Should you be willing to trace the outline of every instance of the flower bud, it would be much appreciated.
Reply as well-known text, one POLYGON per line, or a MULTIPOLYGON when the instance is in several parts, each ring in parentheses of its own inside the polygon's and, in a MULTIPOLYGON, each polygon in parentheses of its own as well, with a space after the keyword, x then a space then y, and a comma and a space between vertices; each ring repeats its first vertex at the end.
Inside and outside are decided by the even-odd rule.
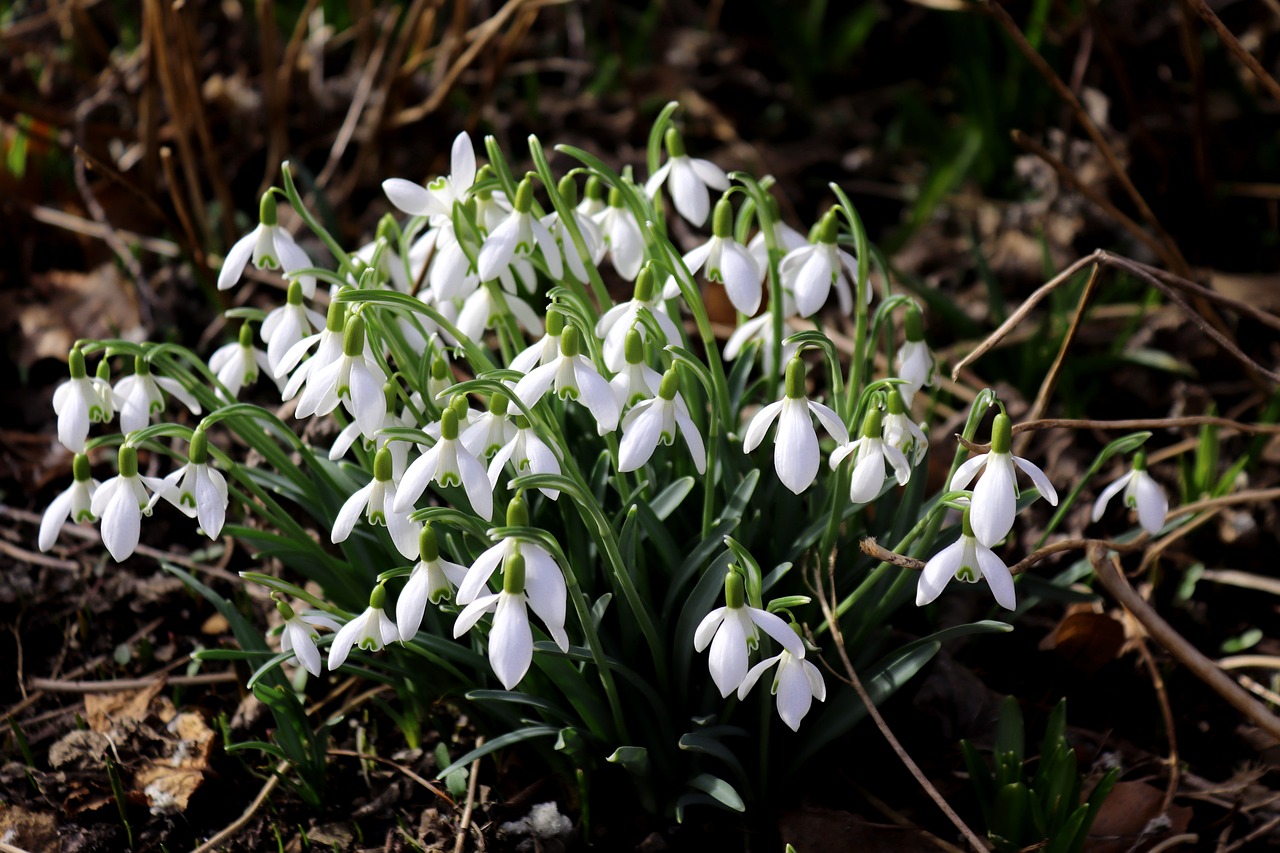
POLYGON ((188 457, 191 464, 207 464, 208 460, 208 441, 206 433, 203 427, 199 427, 193 433, 190 442, 188 457))
POLYGON ((731 203, 727 197, 722 197, 715 205, 713 216, 713 236, 724 239, 732 237, 733 231, 733 211, 731 203))
POLYGON ((391 451, 385 445, 376 452, 374 463, 374 479, 381 482, 387 482, 393 480, 393 463, 391 451))
POLYGON ((71 379, 82 379, 86 377, 86 367, 84 357, 82 351, 78 348, 72 348, 68 354, 68 366, 71 379))
POLYGON ((806 397, 806 370, 804 361, 799 356, 794 356, 787 366, 785 378, 785 393, 788 398, 797 399, 806 397))
POLYGON ((276 226, 278 222, 277 209, 277 204, 273 190, 269 190, 263 194, 260 203, 260 221, 262 225, 270 227, 276 226))
POLYGON ((386 600, 385 584, 379 583, 372 591, 369 598, 369 607, 380 610, 384 608, 386 600))
POLYGON ((726 606, 731 609, 738 609, 745 606, 745 590, 742 575, 738 572, 731 568, 725 575, 725 598, 726 606))
POLYGON ((996 415, 992 425, 991 452, 995 453, 1006 454, 1010 453, 1011 443, 1011 423, 1009 417, 1002 412, 996 415))
POLYGON ((522 594, 525 590, 526 571, 525 560, 521 554, 517 551, 506 558, 503 569, 503 589, 505 593, 517 595, 522 594))
POLYGON ((428 522, 424 526, 419 535, 419 549, 421 561, 429 563, 436 561, 439 557, 438 537, 432 525, 428 522))
POLYGON ((665 146, 670 157, 673 158, 686 156, 686 149, 680 134, 674 127, 668 127, 665 133, 664 138, 665 146))

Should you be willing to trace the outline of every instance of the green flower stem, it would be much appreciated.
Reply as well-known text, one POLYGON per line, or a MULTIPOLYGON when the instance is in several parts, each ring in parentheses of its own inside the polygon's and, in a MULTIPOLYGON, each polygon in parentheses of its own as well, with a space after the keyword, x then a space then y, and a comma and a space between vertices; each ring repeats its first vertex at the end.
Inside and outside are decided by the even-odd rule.
POLYGON ((770 388, 776 391, 781 388, 785 366, 782 359, 784 330, 783 292, 779 268, 781 252, 776 241, 776 224, 765 188, 746 172, 732 172, 729 177, 742 183, 746 189, 754 209, 767 250, 769 295, 772 331, 771 355, 774 372, 770 388))
POLYGON ((350 303, 371 303, 391 307, 400 310, 424 315, 459 343, 467 360, 476 374, 491 370, 496 367, 486 353, 450 321, 432 307, 409 295, 387 290, 377 291, 350 289, 344 291, 337 297, 339 301, 350 303))
MULTIPOLYGON (((867 290, 870 286, 869 271, 870 258, 868 242, 864 228, 858 215, 847 195, 834 181, 829 186, 840 202, 840 210, 850 227, 854 240, 858 272, 853 295, 855 310, 855 336, 846 396, 846 406, 852 405, 851 401, 856 399, 867 374, 868 358, 867 347, 868 325, 867 290)), ((846 411, 841 413, 848 419, 852 412, 846 411)))

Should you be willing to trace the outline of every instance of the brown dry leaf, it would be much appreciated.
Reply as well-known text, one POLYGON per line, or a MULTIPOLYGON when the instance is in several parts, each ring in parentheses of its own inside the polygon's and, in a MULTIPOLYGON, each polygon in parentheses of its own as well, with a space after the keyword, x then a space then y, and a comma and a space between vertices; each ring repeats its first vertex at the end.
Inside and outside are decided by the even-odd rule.
POLYGON ((203 782, 214 734, 198 713, 184 712, 176 715, 165 730, 177 739, 171 755, 152 760, 134 775, 134 788, 141 789, 153 814, 180 812, 187 808, 190 798, 203 782))
POLYGON ((229 621, 220 613, 214 613, 202 624, 200 630, 202 634, 218 636, 228 633, 230 629, 229 621))
POLYGON ((54 850, 59 848, 57 825, 52 814, 48 813, 27 811, 16 805, 0 806, 0 837, 8 844, 20 849, 33 850, 54 850))
POLYGON ((1272 273, 1250 274, 1229 273, 1215 270, 1208 270, 1209 285, 1216 291, 1241 302, 1247 303, 1266 311, 1280 311, 1280 275, 1272 273))
POLYGON ((65 359, 68 351, 75 341, 82 338, 115 338, 140 339, 145 335, 133 289, 114 263, 106 263, 89 272, 53 271, 32 276, 29 288, 14 292, 0 301, 0 316, 14 317, 21 331, 21 344, 16 361, 26 368, 43 358, 65 359), (17 293, 35 293, 36 301, 17 305, 17 293))
POLYGON ((1103 804, 1090 830, 1087 848, 1092 853, 1121 853, 1133 848, 1135 841, 1146 831, 1151 832, 1148 841, 1184 833, 1194 812, 1190 806, 1172 806, 1167 813, 1168 823, 1156 831, 1148 828, 1152 821, 1161 816, 1161 807, 1164 795, 1160 789, 1146 783, 1133 781, 1117 783, 1103 804))
POLYGON ((1040 650, 1054 651, 1074 667, 1087 674, 1093 674, 1120 655, 1124 645, 1125 633, 1123 625, 1105 613, 1096 611, 1091 604, 1076 604, 1069 607, 1061 621, 1040 643, 1040 650))
POLYGON ((49 765, 55 769, 64 768, 82 770, 101 768, 112 743, 106 735, 98 731, 77 729, 70 732, 50 746, 48 756, 49 765))
POLYGON ((138 722, 145 720, 152 702, 163 687, 163 681, 158 681, 139 690, 100 694, 89 693, 85 695, 86 720, 93 732, 108 733, 118 724, 131 721, 138 722))

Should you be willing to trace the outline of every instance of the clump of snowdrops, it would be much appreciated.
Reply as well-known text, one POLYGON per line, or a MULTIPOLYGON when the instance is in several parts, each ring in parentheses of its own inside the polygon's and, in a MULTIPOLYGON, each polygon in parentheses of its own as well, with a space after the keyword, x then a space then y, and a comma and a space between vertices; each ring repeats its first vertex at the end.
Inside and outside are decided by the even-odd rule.
MULTIPOLYGON (((288 165, 260 203, 260 224, 228 251, 217 286, 235 289, 250 262, 288 280, 285 302, 272 310, 231 309, 239 335, 206 359, 178 345, 82 340, 70 354, 70 379, 55 396, 60 441, 75 454, 73 485, 48 508, 39 546, 51 548, 64 521, 100 521, 104 546, 117 561, 131 556, 143 519, 163 500, 192 518, 211 540, 230 534, 252 548, 263 570, 242 573, 247 583, 265 585, 278 603, 278 653, 225 599, 174 567, 231 618, 240 648, 200 653, 253 661, 251 684, 277 717, 273 742, 249 744, 293 765, 292 783, 313 803, 321 796, 326 721, 307 719, 300 700, 306 679, 342 669, 392 687, 398 700, 384 704, 413 746, 441 697, 466 707, 494 736, 441 771, 442 778, 482 754, 523 741, 560 751, 582 790, 612 763, 628 770, 645 807, 670 812, 707 804, 736 809, 783 784, 866 713, 859 699, 820 665, 831 630, 811 596, 812 583, 829 584, 851 658, 876 701, 918 672, 950 635, 1009 630, 1003 621, 977 621, 895 648, 886 629, 900 606, 933 602, 953 578, 984 582, 1001 608, 1016 608, 1015 580, 993 549, 1008 536, 1020 507, 1017 468, 1050 504, 1057 493, 1036 464, 1010 454, 1010 420, 989 390, 974 403, 963 435, 969 440, 995 407, 988 454, 954 451, 945 491, 927 494, 927 414, 935 368, 917 303, 869 274, 880 261, 847 197, 833 184, 832 205, 806 233, 781 220, 769 183, 691 156, 672 120, 673 104, 655 122, 643 179, 573 147, 559 147, 567 172, 554 174, 537 137, 529 137, 530 173, 515 175, 492 137, 482 166, 466 133, 453 142, 450 174, 428 182, 392 177, 382 185, 393 208, 369 244, 349 252, 304 208, 288 165), (716 337, 700 294, 722 286, 740 321, 726 342, 716 337), (856 543, 868 535, 929 563, 914 573, 861 556, 856 543), (318 265, 279 222, 287 203, 333 258, 318 265), (276 409, 236 401, 247 385, 273 381, 286 406, 276 409), (665 226, 677 215, 704 235, 682 255, 665 226), (824 331, 838 317, 852 318, 853 339, 841 350, 824 331), (168 477, 142 477, 139 457, 174 457, 168 477), (119 419, 120 434, 87 438, 92 424, 119 419), (93 480, 115 446, 116 475, 93 480), (171 397, 192 414, 176 423, 171 397), (877 351, 893 372, 873 374, 877 351)), ((1125 481, 1145 523, 1156 516, 1141 472, 1125 481)))

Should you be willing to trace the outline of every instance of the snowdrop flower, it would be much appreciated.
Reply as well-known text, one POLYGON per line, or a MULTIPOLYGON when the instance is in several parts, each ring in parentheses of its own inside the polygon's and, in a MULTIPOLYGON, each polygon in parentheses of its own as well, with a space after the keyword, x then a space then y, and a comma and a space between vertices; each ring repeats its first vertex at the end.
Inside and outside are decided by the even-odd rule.
POLYGON ((108 551, 117 562, 122 562, 132 554, 139 542, 141 515, 150 515, 163 484, 162 479, 139 476, 136 449, 129 445, 122 445, 119 450, 118 463, 118 475, 105 481, 94 491, 90 505, 90 514, 101 518, 101 537, 108 551), (155 494, 148 500, 147 488, 155 494))
POLYGON ((77 453, 83 452, 91 423, 106 423, 112 418, 114 411, 112 391, 106 381, 97 377, 88 378, 83 354, 79 348, 73 348, 68 355, 69 379, 57 387, 53 396, 53 406, 56 414, 59 441, 68 449, 77 453))
MULTIPOLYGON (((503 191, 492 189, 481 189, 473 196, 475 220, 482 232, 490 233, 505 219, 512 209, 512 203, 503 191)), ((478 182, 493 177, 494 173, 492 168, 487 165, 481 168, 477 178, 478 182)))
POLYGON ((914 423, 906 412, 904 401, 897 386, 890 389, 887 395, 887 411, 883 418, 883 429, 882 436, 885 444, 895 447, 905 455, 913 469, 919 463, 929 448, 928 439, 923 431, 923 425, 914 423))
POLYGON ((534 369, 517 383, 515 393, 528 408, 534 406, 551 387, 561 399, 573 399, 586 406, 596 420, 601 435, 611 432, 618 426, 619 408, 612 390, 590 361, 579 353, 579 332, 575 326, 566 325, 561 336, 561 354, 555 360, 534 369))
POLYGON ((779 617, 764 610, 747 606, 742 575, 731 566, 725 577, 725 606, 714 609, 702 620, 696 630, 694 639, 695 651, 702 652, 710 643, 709 671, 723 698, 738 689, 747 677, 749 653, 758 645, 761 629, 796 658, 804 658, 805 650, 800 637, 779 617))
POLYGON ((287 350, 273 368, 269 368, 277 382, 288 376, 282 391, 282 399, 287 401, 293 398, 304 386, 308 386, 312 376, 338 360, 342 356, 347 307, 335 298, 328 306, 326 320, 319 332, 301 339, 287 350), (314 346, 315 352, 305 361, 301 360, 314 346))
POLYGON ((411 247, 411 257, 417 259, 419 267, 428 254, 432 254, 427 271, 427 280, 430 295, 439 303, 468 297, 479 285, 480 281, 466 250, 458 238, 451 219, 441 221, 439 225, 432 228, 411 247))
POLYGON ((280 634, 280 644, 281 652, 293 652, 294 657, 286 662, 295 665, 300 665, 313 676, 319 677, 322 670, 321 658, 316 642, 319 637, 317 626, 337 631, 342 627, 337 621, 325 615, 317 613, 310 613, 304 618, 300 616, 283 600, 276 599, 277 610, 285 621, 280 634))
POLYGON ((585 187, 583 199, 576 206, 577 212, 586 216, 595 218, 605 211, 607 207, 604 185, 598 176, 591 173, 588 177, 585 187))
POLYGON ((549 363, 558 357, 560 350, 560 336, 565 325, 564 315, 553 303, 547 309, 545 332, 538 340, 515 356, 509 365, 510 369, 526 374, 535 367, 549 363))
POLYGON ((673 444, 677 428, 683 436, 698 473, 703 475, 706 465, 706 455, 703 440, 689 415, 687 405, 678 393, 679 381, 677 370, 673 366, 662 378, 657 395, 634 406, 622 421, 624 433, 620 446, 618 470, 622 472, 637 470, 648 461, 659 442, 668 446, 673 444))
POLYGON ((905 341, 897 352, 898 376, 907 382, 900 387, 906 406, 910 406, 914 396, 922 387, 933 384, 935 368, 934 359, 923 337, 923 323, 921 313, 918 307, 913 302, 907 311, 905 325, 905 341))
POLYGON ((150 363, 143 356, 136 356, 135 361, 135 373, 119 380, 112 392, 115 407, 120 413, 120 427, 125 435, 146 427, 152 415, 162 412, 165 406, 165 391, 182 401, 195 414, 200 414, 201 408, 197 399, 174 378, 152 376, 150 363))
POLYGON ((1123 501, 1126 507, 1136 510, 1140 525, 1150 535, 1155 536, 1162 529, 1168 510, 1168 499, 1162 488, 1146 471, 1146 452, 1139 451, 1134 457, 1132 469, 1114 481, 1100 494, 1093 507, 1091 520, 1096 522, 1100 520, 1110 500, 1123 489, 1123 501))
MULTIPOLYGON (((287 277, 297 270, 314 266, 310 259, 289 233, 278 225, 277 206, 273 190, 268 190, 263 196, 260 203, 260 225, 236 242, 227 254, 217 281, 217 290, 227 290, 238 282, 250 257, 258 269, 279 269, 287 277)), ((305 297, 309 299, 315 296, 316 280, 313 276, 305 275, 299 278, 305 297)))
POLYGON ((73 460, 73 483, 52 501, 43 515, 38 534, 39 551, 46 552, 52 548, 65 522, 69 519, 76 523, 96 521, 96 517, 91 510, 92 499, 100 484, 91 477, 89 459, 84 453, 77 453, 73 460))
POLYGON ((787 366, 784 398, 761 409, 748 425, 744 440, 743 452, 750 453, 760 444, 773 421, 779 419, 774 455, 775 469, 780 479, 794 494, 800 494, 814 482, 820 465, 818 436, 808 413, 813 412, 831 437, 840 445, 849 444, 847 429, 836 413, 827 406, 806 399, 804 361, 796 355, 787 366))
POLYGON ((903 453, 896 447, 885 442, 882 437, 883 415, 874 405, 864 418, 861 435, 858 439, 838 447, 831 454, 830 465, 833 470, 848 456, 854 455, 855 459, 850 484, 850 501, 855 504, 866 504, 877 498, 884 483, 886 463, 890 466, 899 485, 905 485, 910 478, 911 468, 903 453))
POLYGON ((187 465, 173 472, 163 480, 163 485, 158 494, 189 517, 198 518, 201 530, 211 539, 217 540, 225 520, 225 512, 229 502, 227 484, 222 474, 208 465, 208 441, 204 428, 196 428, 191 438, 187 465))
MULTIPOLYGON (((398 254, 397 247, 399 243, 396 223, 388 213, 379 223, 375 239, 356 250, 351 257, 365 266, 376 270, 376 280, 390 282, 392 289, 405 293, 410 292, 413 284, 403 258, 398 254), (378 261, 374 267, 375 256, 378 261)), ((348 278, 352 285, 357 283, 355 278, 349 274, 348 278)))
MULTIPOLYGON (((775 250, 784 254, 808 245, 808 241, 805 236, 782 220, 777 200, 771 195, 767 197, 773 232, 775 250)), ((764 228, 771 227, 758 217, 757 221, 761 221, 761 228, 748 243, 747 250, 752 256, 761 272, 762 278, 768 272, 769 266, 768 251, 764 228)))
POLYGON ((312 369, 308 378, 306 390, 299 399, 295 412, 296 417, 303 418, 313 414, 323 416, 333 411, 340 402, 358 424, 361 434, 370 439, 374 438, 385 422, 386 408, 383 389, 387 380, 386 373, 367 345, 364 318, 355 313, 345 324, 342 355, 321 369, 312 369))
POLYGON ((409 466, 401 482, 400 491, 393 506, 397 512, 409 512, 430 483, 435 482, 441 487, 463 486, 474 513, 488 521, 493 515, 493 495, 485 467, 466 447, 459 439, 458 412, 451 406, 443 411, 440 423, 440 439, 409 466))
MULTIPOLYGON (((836 209, 831 209, 824 215, 817 228, 817 242, 790 251, 780 262, 780 272, 784 288, 791 291, 799 314, 807 318, 823 307, 833 286, 836 290, 842 313, 852 313, 852 298, 849 280, 845 275, 845 271, 856 280, 857 276, 857 263, 853 257, 836 245, 838 223, 836 209)), ((865 299, 870 302, 871 290, 868 286, 865 299)))
POLYGON ((409 519, 409 513, 412 509, 412 502, 402 508, 398 502, 396 485, 392 478, 393 470, 391 451, 385 448, 376 452, 374 463, 374 476, 370 483, 350 496, 340 509, 335 520, 330 540, 336 544, 345 541, 352 531, 355 523, 363 510, 370 524, 385 526, 398 550, 405 558, 412 559, 418 557, 418 536, 421 524, 409 519))
POLYGON ((433 226, 439 224, 439 220, 451 218, 454 204, 466 201, 468 193, 475 182, 477 171, 474 149, 468 134, 464 131, 455 137, 451 150, 451 175, 435 178, 425 188, 413 182, 398 178, 387 179, 381 184, 385 193, 394 206, 407 214, 431 217, 433 226))
POLYGON ((345 625, 338 631, 329 649, 328 666, 329 672, 338 669, 347 659, 354 645, 363 650, 376 652, 382 649, 384 645, 400 639, 398 630, 384 612, 386 594, 384 585, 379 583, 371 593, 368 608, 345 625))
POLYGON ((419 546, 420 557, 397 601, 396 613, 400 639, 406 643, 416 635, 421 624, 427 602, 437 604, 451 597, 455 588, 462 583, 467 571, 466 567, 443 559, 440 555, 437 536, 432 526, 429 522, 423 528, 419 535, 419 546))
POLYGON ((985 578, 997 603, 1006 609, 1013 610, 1017 607, 1013 579, 1009 569, 975 534, 972 519, 976 512, 976 503, 965 510, 962 519, 962 533, 958 540, 938 553, 926 563, 918 582, 916 602, 918 606, 926 605, 938 597, 952 577, 971 583, 976 582, 979 576, 985 578))
POLYGON ((506 292, 501 300, 497 299, 495 283, 487 282, 469 295, 455 321, 455 326, 465 337, 475 341, 482 339, 485 331, 496 326, 496 318, 509 312, 521 326, 534 334, 541 334, 543 326, 536 313, 526 301, 514 294, 514 289, 503 288, 506 292))
MULTIPOLYGON (((778 655, 764 659, 749 669, 737 691, 739 701, 743 700, 760 677, 770 666, 777 666, 771 689, 772 694, 777 697, 777 709, 780 717, 789 728, 797 732, 801 722, 810 709, 813 698, 825 702, 826 694, 825 683, 818 668, 803 658, 794 656, 790 651, 784 648, 778 655)), ((799 626, 792 622, 790 627, 799 636, 799 626)))
MULTIPOLYGON (((760 315, 744 322, 730 335, 724 350, 724 358, 731 361, 736 359, 750 341, 759 340, 761 344, 759 349, 765 373, 772 375, 775 369, 773 362, 773 343, 774 337, 773 312, 766 311, 760 315)), ((787 318, 795 315, 794 305, 790 297, 784 292, 783 330, 785 335, 787 318)), ((784 343, 782 347, 782 359, 788 362, 800 346, 796 343, 784 343)))
POLYGON ((610 189, 608 197, 608 206, 598 214, 599 228, 611 262, 618 275, 627 280, 634 280, 642 266, 645 248, 643 234, 633 212, 626 206, 620 190, 615 187, 610 189))
MULTIPOLYGON (((565 175, 558 184, 558 192, 564 204, 571 209, 573 219, 579 230, 587 260, 594 266, 598 266, 603 258, 606 248, 602 235, 596 222, 587 215, 576 210, 577 199, 576 182, 572 175, 565 175)), ((589 281, 589 277, 585 262, 558 211, 554 211, 542 219, 542 223, 561 245, 566 264, 574 277, 581 282, 589 281)))
POLYGON ((280 367, 289 351, 310 335, 312 329, 320 329, 326 325, 326 319, 317 312, 306 307, 303 301, 303 287, 296 281, 290 283, 285 303, 269 312, 263 322, 260 332, 263 341, 267 343, 267 359, 273 377, 288 372, 280 367))
POLYGON ((628 302, 615 305, 599 318, 595 327, 595 335, 603 340, 603 352, 605 365, 611 371, 618 372, 626 365, 625 352, 626 340, 634 329, 643 341, 648 335, 648 328, 640 319, 640 310, 647 310, 663 333, 666 345, 679 345, 682 341, 680 331, 666 311, 665 305, 654 291, 654 273, 651 265, 646 265, 636 276, 632 299, 628 302))
POLYGON ((477 262, 479 278, 483 282, 489 282, 511 266, 513 259, 531 256, 535 248, 540 248, 549 273, 554 280, 563 278, 563 262, 558 244, 544 224, 532 214, 533 193, 530 181, 526 178, 519 183, 512 211, 488 236, 481 247, 477 262))
MULTIPOLYGON (((513 419, 515 436, 493 456, 488 472, 491 488, 495 488, 504 466, 510 463, 518 476, 526 474, 560 474, 561 470, 557 457, 547 444, 541 439, 523 416, 516 415, 513 419)), ((541 492, 552 501, 558 499, 559 490, 540 487, 541 492)))
MULTIPOLYGON (((713 236, 705 243, 684 255, 683 261, 692 276, 705 266, 707 281, 723 283, 730 301, 738 311, 748 316, 754 315, 759 308, 762 294, 762 274, 751 254, 733 238, 733 210, 727 198, 722 198, 716 203, 713 219, 713 236)), ((669 299, 677 297, 680 292, 674 277, 669 277, 662 296, 669 299)))
POLYGON ((957 469, 948 487, 951 491, 965 489, 982 468, 986 469, 973 491, 971 500, 972 526, 979 542, 988 547, 993 547, 1006 537, 1011 529, 1016 511, 1018 492, 1015 475, 1015 465, 1029 476, 1040 494, 1052 505, 1056 506, 1058 501, 1056 490, 1041 469, 1030 461, 1010 454, 1011 426, 1008 416, 1002 412, 994 418, 990 452, 970 458, 957 469))
POLYGON ((514 437, 515 428, 507 415, 509 400, 501 394, 493 394, 490 399, 487 411, 481 414, 461 434, 462 445, 477 458, 489 459, 514 437))
POLYGON ((649 178, 645 185, 645 192, 651 198, 655 198, 660 187, 665 183, 669 183, 669 192, 679 214, 696 227, 703 225, 710 209, 709 187, 722 191, 729 189, 729 181, 724 171, 708 160, 692 158, 687 155, 682 137, 674 127, 668 127, 664 138, 669 160, 649 178))
MULTIPOLYGON (((364 445, 366 449, 375 451, 385 447, 391 452, 393 463, 392 479, 398 482, 403 475, 408 461, 409 444, 402 441, 392 441, 381 429, 372 441, 365 440, 364 445)), ((398 401, 396 381, 390 380, 383 387, 386 413, 384 427, 416 428, 418 423, 411 409, 406 406, 403 412, 395 411, 398 401)), ((330 461, 337 461, 345 456, 350 448, 361 435, 358 421, 353 421, 341 430, 334 440, 328 454, 330 461)))
POLYGON ((626 363, 609 382, 620 410, 626 409, 647 398, 657 396, 662 377, 658 372, 644 363, 644 344, 639 329, 633 328, 627 332, 624 354, 626 363))
POLYGON ((237 342, 227 344, 217 349, 210 358, 209 367, 226 390, 226 396, 220 390, 218 395, 228 402, 233 402, 238 396, 242 388, 257 381, 260 369, 272 373, 266 354, 254 347, 252 326, 246 322, 241 327, 237 342))

